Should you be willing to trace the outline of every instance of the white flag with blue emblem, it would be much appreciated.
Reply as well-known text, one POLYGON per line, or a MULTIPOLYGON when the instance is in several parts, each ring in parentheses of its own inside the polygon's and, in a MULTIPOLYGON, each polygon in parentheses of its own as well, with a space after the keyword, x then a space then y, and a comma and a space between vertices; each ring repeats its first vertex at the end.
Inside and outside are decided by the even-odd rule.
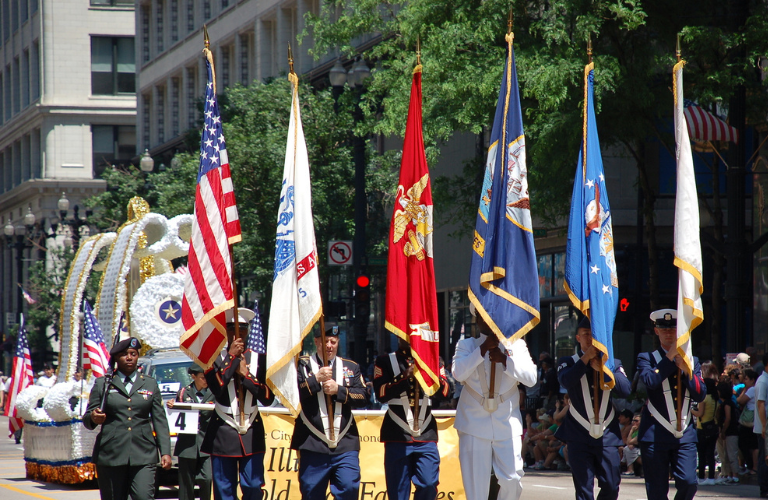
POLYGON ((299 395, 294 357, 301 352, 304 337, 309 333, 322 314, 317 255, 312 213, 310 173, 307 150, 301 122, 298 92, 298 79, 295 74, 291 74, 292 102, 283 180, 278 215, 273 289, 267 343, 267 383, 284 406, 295 416, 300 410, 299 395))

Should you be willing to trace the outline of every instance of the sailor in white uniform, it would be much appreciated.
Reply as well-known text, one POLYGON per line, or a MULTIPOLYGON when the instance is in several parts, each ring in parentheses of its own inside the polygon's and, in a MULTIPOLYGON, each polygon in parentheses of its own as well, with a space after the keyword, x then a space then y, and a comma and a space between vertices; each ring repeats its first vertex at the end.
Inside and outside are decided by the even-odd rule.
POLYGON ((518 339, 508 348, 501 344, 480 314, 475 318, 480 332, 479 337, 461 340, 457 345, 452 366, 453 375, 463 386, 456 412, 455 426, 459 436, 459 455, 465 492, 467 500, 486 500, 489 494, 491 466, 499 483, 498 500, 515 500, 520 497, 524 463, 521 456, 521 439, 523 428, 519 405, 518 382, 530 387, 536 383, 537 371, 524 340, 518 339), (494 386, 492 394, 490 379, 492 362, 496 364, 494 386))

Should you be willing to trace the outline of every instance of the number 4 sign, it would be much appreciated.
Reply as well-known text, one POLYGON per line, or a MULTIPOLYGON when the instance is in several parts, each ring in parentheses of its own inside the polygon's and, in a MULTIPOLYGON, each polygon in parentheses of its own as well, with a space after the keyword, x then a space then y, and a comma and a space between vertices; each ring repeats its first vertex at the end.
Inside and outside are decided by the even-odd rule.
POLYGON ((198 424, 199 412, 194 410, 186 410, 172 409, 165 407, 169 426, 170 433, 183 434, 196 434, 198 431, 198 424))

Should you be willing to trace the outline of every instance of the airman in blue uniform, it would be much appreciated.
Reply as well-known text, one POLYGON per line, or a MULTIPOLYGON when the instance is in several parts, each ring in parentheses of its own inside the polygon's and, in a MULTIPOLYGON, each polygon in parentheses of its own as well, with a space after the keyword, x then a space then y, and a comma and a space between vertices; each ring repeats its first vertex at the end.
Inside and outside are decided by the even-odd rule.
POLYGON ((661 309, 649 315, 655 326, 655 332, 659 339, 661 347, 655 351, 638 354, 637 367, 640 379, 647 387, 647 401, 643 409, 639 435, 639 441, 645 474, 647 497, 654 500, 668 499, 670 465, 677 491, 674 500, 691 500, 697 491, 696 465, 697 461, 697 434, 690 417, 690 401, 700 402, 706 397, 706 387, 702 378, 699 360, 693 357, 692 376, 688 376, 684 367, 685 362, 677 350, 677 311, 672 309, 661 309), (678 429, 678 387, 680 383, 681 402, 680 425, 678 429))
POLYGON ((598 415, 595 415, 594 387, 595 373, 602 374, 600 363, 600 351, 593 345, 590 321, 585 317, 578 325, 576 337, 579 347, 577 355, 560 357, 558 364, 558 381, 567 390, 571 402, 569 411, 555 434, 556 438, 567 443, 576 500, 594 500, 594 481, 596 477, 600 491, 597 500, 614 500, 618 498, 620 478, 620 459, 618 447, 623 445, 616 412, 612 399, 612 393, 619 397, 625 397, 631 392, 631 384, 625 373, 620 360, 615 359, 613 371, 615 383, 613 390, 598 389, 598 415))

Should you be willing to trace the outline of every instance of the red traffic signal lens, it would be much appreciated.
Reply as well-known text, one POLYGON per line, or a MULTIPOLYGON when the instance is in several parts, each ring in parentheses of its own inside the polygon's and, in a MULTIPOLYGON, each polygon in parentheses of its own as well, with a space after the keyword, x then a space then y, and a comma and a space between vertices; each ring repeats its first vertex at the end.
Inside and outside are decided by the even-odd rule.
POLYGON ((370 280, 368 276, 365 275, 361 275, 357 277, 356 282, 357 286, 363 288, 368 287, 369 283, 370 285, 370 280))

